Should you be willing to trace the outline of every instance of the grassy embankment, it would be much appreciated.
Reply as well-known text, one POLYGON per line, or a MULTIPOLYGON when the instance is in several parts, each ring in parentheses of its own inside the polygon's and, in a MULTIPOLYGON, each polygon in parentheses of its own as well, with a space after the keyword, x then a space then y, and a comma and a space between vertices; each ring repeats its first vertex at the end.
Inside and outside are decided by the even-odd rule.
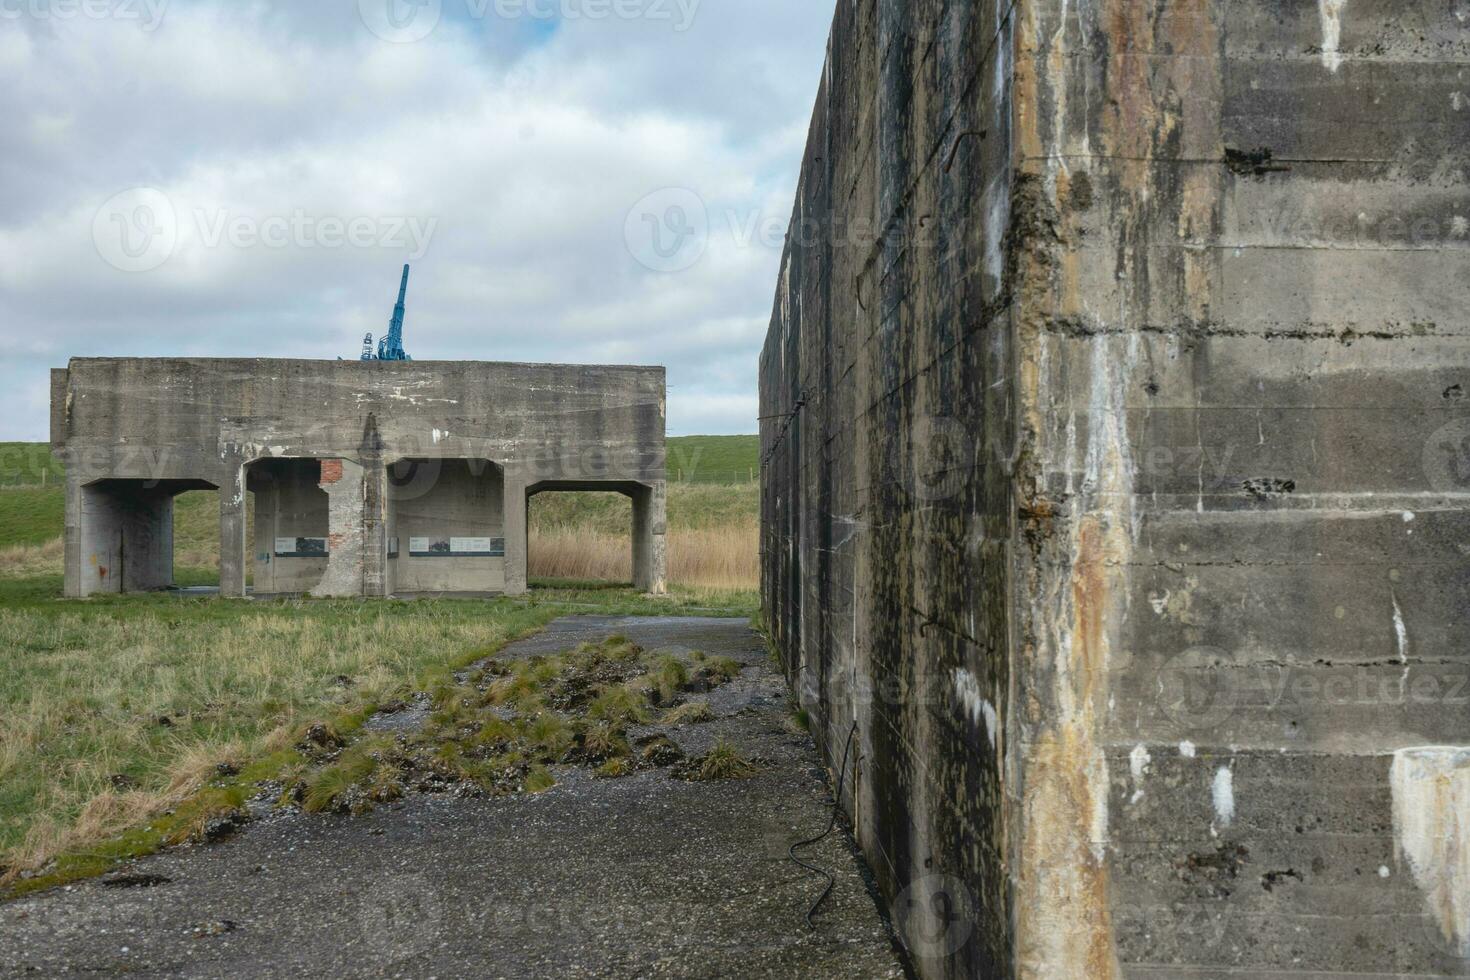
MULTIPOLYGON (((648 600, 625 588, 542 584, 529 599, 476 602, 367 603, 330 601, 251 603, 155 596, 59 602, 62 495, 57 487, 0 490, 0 892, 25 890, 103 871, 116 860, 205 833, 219 815, 233 812, 258 782, 300 765, 302 733, 309 724, 326 723, 348 738, 377 705, 443 684, 454 670, 572 610, 623 614, 720 613, 751 616, 757 608, 750 582, 730 562, 681 565, 680 554, 694 554, 722 536, 754 566, 755 492, 751 486, 672 486, 669 507, 674 596, 648 600), (724 582, 745 586, 737 591, 717 590, 724 582)), ((627 555, 627 501, 603 495, 546 495, 535 506, 533 551, 539 573, 579 577, 603 573, 627 555), (606 554, 602 566, 583 553, 606 554)), ((202 583, 217 578, 217 498, 211 493, 179 497, 174 521, 179 582, 202 583)))

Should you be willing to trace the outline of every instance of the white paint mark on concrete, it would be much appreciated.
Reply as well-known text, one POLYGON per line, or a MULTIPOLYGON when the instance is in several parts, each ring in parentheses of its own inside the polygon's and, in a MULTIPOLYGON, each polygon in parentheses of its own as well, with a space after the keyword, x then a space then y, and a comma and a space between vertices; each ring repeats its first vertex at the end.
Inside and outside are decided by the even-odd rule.
POLYGON ((1150 753, 1144 744, 1140 744, 1135 747, 1130 755, 1130 770, 1134 786, 1134 791, 1130 802, 1136 805, 1144 796, 1143 781, 1149 770, 1152 760, 1150 753))
POLYGON ((1452 232, 1457 237, 1465 237, 1470 234, 1470 220, 1461 215, 1455 215, 1452 219, 1452 232))
POLYGON ((1391 870, 1386 866, 1381 866, 1378 870, 1378 876, 1381 878, 1386 879, 1391 876, 1391 870))
POLYGON ((1341 41, 1341 16, 1348 0, 1319 0, 1323 36, 1322 49, 1323 64, 1330 71, 1336 73, 1344 62, 1339 49, 1341 41))
POLYGON ((1400 695, 1404 693, 1408 681, 1410 640, 1405 620, 1395 592, 1391 591, 1393 606, 1393 620, 1399 659, 1403 669, 1400 680, 1400 695))
POLYGON ((997 734, 998 718, 994 706, 982 696, 977 679, 966 669, 954 669, 954 682, 958 696, 973 724, 978 727, 983 723, 992 749, 997 748, 997 734))
POLYGON ((1405 512, 1403 515, 1403 521, 1406 523, 1411 523, 1416 520, 1417 516, 1414 512, 1405 512))
POLYGON ((1470 747, 1419 747, 1396 751, 1390 773, 1396 840, 1447 942, 1451 943, 1461 957, 1470 957, 1470 747))
POLYGON ((1191 741, 1185 740, 1179 744, 1179 752, 1182 757, 1192 759, 1196 757, 1196 746, 1191 741))
POLYGON ((1465 104, 1465 100, 1463 95, 1458 91, 1452 94, 1451 99, 1452 107, 1457 111, 1461 111, 1465 104))
POLYGON ((1217 770, 1213 781, 1212 798, 1215 815, 1215 827, 1221 829, 1232 825, 1235 815, 1235 801, 1233 785, 1233 773, 1230 767, 1226 766, 1217 770))
POLYGON ((1171 590, 1165 590, 1162 596, 1155 593, 1150 592, 1149 602, 1157 615, 1164 616, 1167 609, 1169 601, 1172 595, 1171 590))

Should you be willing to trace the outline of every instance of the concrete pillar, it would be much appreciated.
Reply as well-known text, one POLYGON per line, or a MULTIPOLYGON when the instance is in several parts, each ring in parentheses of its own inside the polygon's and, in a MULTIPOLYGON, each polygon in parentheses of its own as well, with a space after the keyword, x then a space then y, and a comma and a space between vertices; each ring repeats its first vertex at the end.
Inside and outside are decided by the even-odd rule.
POLYGON ((220 596, 232 598, 246 598, 246 573, 249 550, 246 538, 247 524, 247 497, 244 466, 237 460, 229 467, 229 473, 220 488, 220 596))
POLYGON ((388 521, 387 472, 380 455, 372 458, 364 458, 362 462, 362 594, 369 597, 384 597, 392 592, 387 555, 387 529, 388 521))
POLYGON ((521 595, 528 592, 528 503, 526 477, 524 472, 517 467, 505 466, 504 471, 503 504, 503 525, 505 541, 504 574, 504 591, 506 595, 521 595))
POLYGON ((666 512, 666 483, 660 481, 651 485, 639 487, 632 495, 633 505, 633 525, 632 534, 634 587, 642 592, 660 595, 667 593, 666 512))
POLYGON ((83 598, 86 594, 83 579, 82 522, 83 492, 77 468, 69 465, 66 486, 64 543, 64 597, 69 598, 83 598))
POLYGON ((366 528, 364 502, 364 469, 354 462, 335 459, 321 460, 320 486, 328 494, 328 563, 321 580, 311 592, 320 597, 352 598, 364 595, 364 557, 366 550, 366 528))

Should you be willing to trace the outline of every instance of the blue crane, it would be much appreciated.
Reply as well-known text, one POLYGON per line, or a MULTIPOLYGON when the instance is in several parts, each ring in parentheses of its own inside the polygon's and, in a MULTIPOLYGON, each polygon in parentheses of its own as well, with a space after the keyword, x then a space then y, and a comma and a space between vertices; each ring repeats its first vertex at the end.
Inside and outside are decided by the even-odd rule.
POLYGON ((386 361, 411 361, 412 359, 404 350, 402 340, 405 311, 406 293, 411 267, 405 263, 397 301, 387 335, 381 338, 374 354, 371 333, 365 335, 361 357, 363 361, 379 360, 386 361))

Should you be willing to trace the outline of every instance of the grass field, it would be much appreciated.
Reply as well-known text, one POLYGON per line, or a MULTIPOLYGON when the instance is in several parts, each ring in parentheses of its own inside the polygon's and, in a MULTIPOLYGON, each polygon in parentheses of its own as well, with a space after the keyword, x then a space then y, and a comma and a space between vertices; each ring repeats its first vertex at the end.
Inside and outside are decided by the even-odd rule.
POLYGON ((259 780, 271 778, 296 762, 294 746, 310 723, 326 723, 348 736, 375 707, 442 682, 452 671, 567 613, 755 615, 753 594, 680 591, 665 599, 644 598, 627 589, 542 585, 528 599, 364 603, 325 601, 250 603, 157 596, 57 601, 58 578, 0 581, 0 855, 0 890, 22 890, 104 870, 112 861, 195 835, 208 820, 234 809, 259 780))
MULTIPOLYGON (((528 598, 470 602, 237 602, 158 595, 59 601, 63 496, 59 487, 0 490, 0 892, 19 892, 103 871, 116 860, 194 836, 223 814, 233 813, 257 783, 300 763, 296 746, 308 724, 328 723, 347 737, 376 706, 443 683, 449 672, 566 613, 755 615, 757 493, 753 484, 705 482, 704 460, 735 460, 697 439, 689 445, 689 480, 669 487, 669 545, 673 596, 654 600, 623 588, 566 579, 629 580, 631 506, 625 497, 605 494, 550 494, 535 498, 531 518, 531 571, 537 587, 528 598)), ((218 498, 213 492, 179 496, 175 511, 176 577, 181 585, 217 582, 218 498)))
POLYGON ((59 461, 51 455, 49 445, 41 443, 0 442, 0 487, 49 485, 58 483, 64 476, 64 469, 59 461))
POLYGON ((668 478, 671 483, 685 482, 715 484, 755 483, 759 473, 759 436, 753 435, 736 436, 703 436, 675 437, 667 440, 667 456, 668 478))

